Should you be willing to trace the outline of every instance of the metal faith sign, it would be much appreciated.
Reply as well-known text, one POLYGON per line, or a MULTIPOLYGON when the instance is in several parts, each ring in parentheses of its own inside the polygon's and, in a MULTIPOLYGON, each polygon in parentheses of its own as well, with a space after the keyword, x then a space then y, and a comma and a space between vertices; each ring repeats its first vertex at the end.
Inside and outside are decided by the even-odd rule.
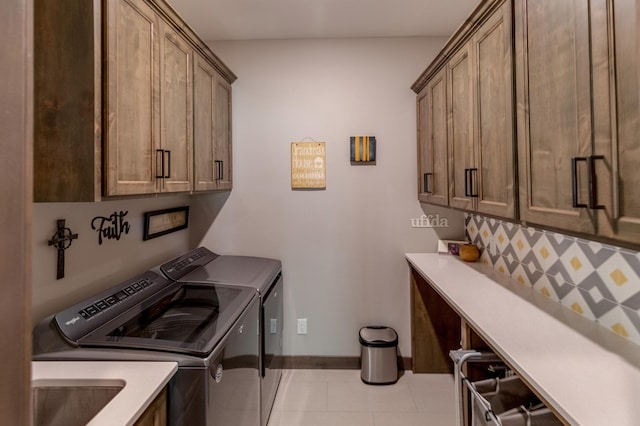
POLYGON ((65 219, 57 220, 57 231, 48 242, 48 246, 53 246, 58 250, 57 267, 57 279, 64 278, 65 260, 64 262, 65 250, 70 247, 73 240, 78 238, 78 234, 73 234, 69 228, 65 227, 65 219))

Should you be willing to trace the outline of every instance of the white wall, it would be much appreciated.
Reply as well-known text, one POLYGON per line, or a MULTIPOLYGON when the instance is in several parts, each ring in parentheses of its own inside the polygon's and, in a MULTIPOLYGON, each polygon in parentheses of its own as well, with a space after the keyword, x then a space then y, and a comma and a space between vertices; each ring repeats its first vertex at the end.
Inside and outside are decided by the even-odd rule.
POLYGON ((234 188, 231 194, 193 197, 195 244, 203 234, 202 243, 223 254, 248 254, 282 259, 285 279, 285 353, 290 355, 359 356, 358 329, 364 325, 383 324, 398 330, 402 357, 410 356, 410 333, 408 269, 403 252, 435 251, 438 237, 433 229, 414 229, 409 220, 425 213, 438 213, 449 218, 450 228, 442 230, 442 238, 463 236, 464 229, 462 213, 428 207, 423 211, 417 199, 415 95, 409 87, 444 44, 444 38, 392 38, 222 42, 212 43, 213 51, 239 76, 233 87, 233 140, 234 188), (327 142, 327 189, 322 191, 292 191, 290 185, 290 143, 306 139, 327 142), (377 166, 351 166, 349 159, 349 137, 356 135, 377 136, 377 166), (296 335, 295 318, 308 318, 308 335, 296 335))
POLYGON ((144 212, 189 205, 190 200, 187 195, 89 203, 34 203, 33 208, 32 256, 33 262, 33 288, 32 293, 34 326, 41 319, 159 264, 188 250, 189 230, 182 230, 147 241, 142 241, 144 212), (91 228, 92 219, 97 216, 107 217, 119 211, 128 212, 126 219, 130 226, 129 234, 122 235, 120 240, 106 239, 99 245, 97 232, 91 228), (66 226, 79 235, 65 254, 65 278, 56 280, 57 251, 46 243, 56 233, 56 219, 66 219, 66 226))

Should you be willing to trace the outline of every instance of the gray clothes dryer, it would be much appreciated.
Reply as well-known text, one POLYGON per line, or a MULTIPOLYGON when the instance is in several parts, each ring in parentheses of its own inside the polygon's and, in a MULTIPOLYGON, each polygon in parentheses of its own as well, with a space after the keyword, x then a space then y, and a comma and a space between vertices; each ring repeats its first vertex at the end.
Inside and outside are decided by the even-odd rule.
POLYGON ((200 247, 162 265, 159 270, 171 280, 184 283, 200 283, 221 284, 254 289, 260 298, 260 367, 261 389, 261 425, 266 426, 272 409, 282 374, 283 352, 282 347, 284 318, 283 297, 283 281, 280 261, 275 259, 248 256, 218 255, 204 247, 200 247))

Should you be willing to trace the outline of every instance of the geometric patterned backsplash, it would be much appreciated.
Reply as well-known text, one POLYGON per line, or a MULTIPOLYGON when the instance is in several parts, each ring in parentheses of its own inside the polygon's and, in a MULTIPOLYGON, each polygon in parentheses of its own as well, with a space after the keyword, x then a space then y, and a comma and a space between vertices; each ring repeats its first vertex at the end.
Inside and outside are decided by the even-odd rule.
POLYGON ((542 294, 622 336, 640 345, 640 253, 621 248, 548 231, 540 230, 482 216, 465 213, 466 237, 481 249, 480 262, 492 266, 498 272, 533 288, 542 294))

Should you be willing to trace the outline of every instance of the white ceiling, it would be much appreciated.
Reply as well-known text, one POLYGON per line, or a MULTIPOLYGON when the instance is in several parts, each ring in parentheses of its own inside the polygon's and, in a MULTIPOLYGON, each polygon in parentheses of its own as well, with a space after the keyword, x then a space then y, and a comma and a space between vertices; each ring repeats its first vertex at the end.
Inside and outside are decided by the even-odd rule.
POLYGON ((480 0, 167 0, 174 8, 205 41, 224 40, 315 38, 356 37, 435 36, 450 36, 470 13, 480 0))

